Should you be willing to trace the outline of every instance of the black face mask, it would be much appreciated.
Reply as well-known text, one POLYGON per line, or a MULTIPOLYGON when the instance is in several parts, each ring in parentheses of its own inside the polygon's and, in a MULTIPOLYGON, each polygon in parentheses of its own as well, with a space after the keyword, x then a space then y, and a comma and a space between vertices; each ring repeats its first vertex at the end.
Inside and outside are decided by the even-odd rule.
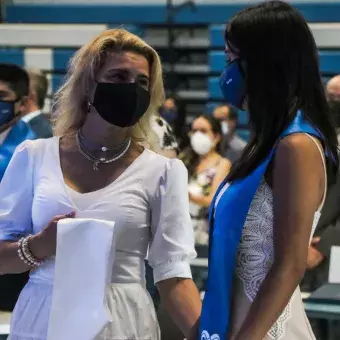
POLYGON ((137 83, 123 83, 118 84, 114 83, 98 83, 95 91, 93 103, 92 104, 102 118, 111 124, 121 127, 131 127, 137 123, 147 110, 150 104, 150 93, 137 83))
POLYGON ((336 125, 337 129, 338 128, 340 127, 340 101, 335 100, 331 100, 328 102, 329 106, 330 113, 333 119, 333 121, 336 125))

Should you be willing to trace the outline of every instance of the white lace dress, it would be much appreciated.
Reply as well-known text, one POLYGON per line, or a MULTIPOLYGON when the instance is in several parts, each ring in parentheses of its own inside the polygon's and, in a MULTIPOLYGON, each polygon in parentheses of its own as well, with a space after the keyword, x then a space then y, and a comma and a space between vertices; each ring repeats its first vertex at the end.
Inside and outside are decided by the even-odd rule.
MULTIPOLYGON (((236 269, 233 287, 234 291, 233 294, 231 330, 233 334, 237 333, 242 324, 255 297, 273 262, 274 256, 273 233, 273 201, 272 190, 265 181, 262 181, 253 199, 243 230, 241 241, 238 249, 236 269)), ((315 339, 308 320, 305 313, 299 287, 295 291, 283 312, 267 334, 266 340, 307 340, 315 339)), ((316 212, 314 218, 312 233, 313 234, 321 213, 316 212)))
MULTIPOLYGON (((237 334, 255 298, 260 287, 271 267, 273 263, 274 257, 273 226, 273 197, 272 190, 263 178, 255 194, 248 213, 243 229, 240 243, 238 249, 236 267, 233 288, 233 299, 231 309, 231 335, 237 334)), ((268 332, 264 340, 316 340, 305 312, 300 290, 298 286, 284 311, 268 332)), ((324 197, 319 209, 315 213, 312 227, 311 236, 313 235, 321 214, 320 212, 324 203, 326 192, 326 188, 324 197)), ((227 189, 229 185, 227 183, 220 193, 216 201, 217 206, 219 199, 227 189)), ((321 154, 324 165, 324 170, 326 171, 323 153, 318 143, 311 137, 316 144, 321 154)))

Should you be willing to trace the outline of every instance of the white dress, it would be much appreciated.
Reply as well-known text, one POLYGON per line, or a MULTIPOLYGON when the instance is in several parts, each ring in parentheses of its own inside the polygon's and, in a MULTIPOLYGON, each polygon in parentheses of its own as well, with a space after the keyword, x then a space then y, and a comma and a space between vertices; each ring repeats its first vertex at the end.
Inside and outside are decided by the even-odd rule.
MULTIPOLYGON (((263 178, 255 194, 253 199, 243 227, 241 239, 238 248, 233 286, 233 297, 231 309, 231 335, 235 335, 242 325, 262 283, 266 277, 274 261, 274 250, 273 229, 274 225, 273 206, 273 197, 272 190, 263 178)), ((316 340, 304 310, 304 307, 299 286, 297 287, 290 300, 281 315, 273 325, 267 334, 264 340, 316 340)), ((311 233, 312 237, 320 217, 326 194, 327 183, 326 181, 324 197, 319 209, 315 213, 311 233)), ((216 201, 216 205, 223 194, 227 189, 230 184, 226 184, 218 196, 216 201)), ((323 159, 325 174, 326 170, 323 153, 317 142, 316 144, 323 159)), ((311 137, 314 142, 316 141, 311 137)))
MULTIPOLYGON (((108 288, 108 304, 113 320, 98 339, 114 340, 156 340, 161 338, 152 300, 145 289, 145 275, 144 260, 149 248, 148 259, 154 270, 155 282, 175 277, 191 278, 189 261, 196 256, 194 248, 194 237, 189 214, 187 187, 187 171, 180 160, 170 160, 146 149, 126 170, 119 178, 106 187, 91 193, 81 194, 72 190, 65 185, 60 165, 59 148, 59 137, 45 140, 27 141, 18 147, 0 185, 0 240, 15 241, 22 235, 34 234, 42 230, 55 215, 66 214, 73 210, 78 218, 96 218, 116 221, 116 258, 113 268, 112 283, 108 288)), ((10 340, 46 340, 53 285, 54 260, 50 259, 37 269, 30 273, 30 279, 20 296, 12 317, 10 340)))

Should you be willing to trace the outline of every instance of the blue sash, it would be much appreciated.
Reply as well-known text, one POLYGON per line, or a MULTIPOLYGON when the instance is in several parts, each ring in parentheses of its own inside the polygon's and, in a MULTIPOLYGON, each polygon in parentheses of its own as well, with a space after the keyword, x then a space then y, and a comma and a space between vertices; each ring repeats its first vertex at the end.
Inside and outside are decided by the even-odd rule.
MULTIPOLYGON (((210 213, 210 239, 209 272, 207 283, 207 288, 204 299, 200 325, 199 340, 225 340, 227 336, 229 328, 230 309, 230 301, 237 251, 243 228, 251 203, 258 187, 275 152, 275 147, 266 158, 250 175, 243 179, 233 181, 221 197, 215 210, 214 208, 216 199, 219 193, 226 183, 222 183, 216 193, 211 206, 210 213)), ((303 117, 301 112, 298 112, 295 118, 280 137, 280 139, 291 134, 302 132, 307 133, 322 139, 320 134, 303 117)))
POLYGON ((9 133, 5 139, 0 147, 0 182, 16 148, 19 144, 28 139, 36 139, 36 135, 30 128, 28 124, 21 120, 14 125, 12 127, 9 133))

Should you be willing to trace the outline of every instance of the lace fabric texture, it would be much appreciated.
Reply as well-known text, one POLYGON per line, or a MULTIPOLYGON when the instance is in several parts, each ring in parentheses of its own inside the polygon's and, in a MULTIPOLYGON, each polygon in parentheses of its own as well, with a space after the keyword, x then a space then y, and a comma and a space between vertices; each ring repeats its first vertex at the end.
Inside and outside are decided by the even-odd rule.
MULTIPOLYGON (((273 232, 273 199, 272 190, 263 179, 253 199, 244 227, 238 251, 234 285, 235 295, 232 312, 232 333, 236 333, 243 321, 251 305, 254 300, 261 285, 273 263, 274 257, 273 232)), ((305 340, 315 339, 305 314, 299 288, 297 288, 283 312, 267 333, 266 340, 305 340)), ((313 233, 319 218, 320 214, 316 212, 313 224, 312 233, 313 233)))

